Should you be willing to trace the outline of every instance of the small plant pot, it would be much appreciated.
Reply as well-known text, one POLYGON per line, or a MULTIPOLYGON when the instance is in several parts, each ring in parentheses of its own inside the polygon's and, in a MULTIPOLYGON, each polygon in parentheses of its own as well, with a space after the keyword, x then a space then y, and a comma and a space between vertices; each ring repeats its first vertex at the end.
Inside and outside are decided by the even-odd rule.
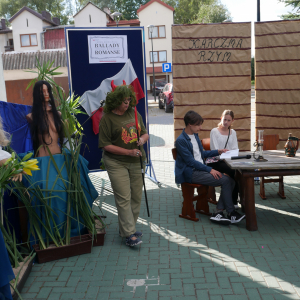
MULTIPOLYGON (((93 243, 93 247, 98 246, 103 246, 104 244, 104 238, 106 233, 105 229, 100 221, 95 217, 96 227, 96 229, 97 233, 95 237, 94 235, 93 243)), ((98 217, 101 219, 99 215, 98 217)))
POLYGON ((40 250, 39 245, 33 245, 34 250, 36 251, 37 259, 38 263, 43 263, 56 260, 70 257, 88 253, 91 253, 92 243, 92 239, 89 234, 85 234, 80 236, 72 237, 70 241, 70 245, 63 246, 57 247, 52 243, 51 243, 50 247, 46 249, 40 250))
MULTIPOLYGON (((17 268, 13 268, 13 270, 16 277, 19 272, 20 269, 21 271, 21 272, 19 276, 17 286, 16 284, 16 289, 20 294, 28 278, 33 266, 34 259, 31 259, 31 260, 27 262, 24 265, 24 262, 18 263, 21 265, 17 268)), ((13 300, 17 300, 19 296, 18 295, 11 287, 11 291, 13 300)))

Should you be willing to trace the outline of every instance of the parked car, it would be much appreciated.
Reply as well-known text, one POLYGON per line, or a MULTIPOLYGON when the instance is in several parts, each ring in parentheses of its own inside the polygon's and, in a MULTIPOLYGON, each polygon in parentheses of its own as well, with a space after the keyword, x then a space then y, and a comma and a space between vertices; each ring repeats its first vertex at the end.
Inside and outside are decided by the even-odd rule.
POLYGON ((166 113, 172 112, 174 107, 173 96, 173 84, 169 83, 167 83, 161 91, 158 98, 159 98, 159 108, 162 109, 164 108, 166 113))
POLYGON ((155 91, 157 96, 159 94, 166 84, 167 82, 165 80, 161 79, 156 79, 155 82, 155 88, 153 83, 152 85, 152 94, 154 97, 154 89, 155 91))

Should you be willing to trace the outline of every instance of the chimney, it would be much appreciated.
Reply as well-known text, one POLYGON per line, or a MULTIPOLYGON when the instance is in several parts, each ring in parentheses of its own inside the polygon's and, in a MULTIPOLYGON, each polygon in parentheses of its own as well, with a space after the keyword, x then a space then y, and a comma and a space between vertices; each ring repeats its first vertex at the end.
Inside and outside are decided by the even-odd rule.
POLYGON ((1 21, 2 30, 5 30, 6 28, 6 19, 2 18, 1 21))
POLYGON ((53 17, 52 20, 56 25, 60 25, 60 18, 56 17, 53 17))
POLYGON ((42 14, 43 18, 44 18, 49 21, 51 22, 51 14, 50 13, 46 11, 42 11, 42 14))
POLYGON ((104 12, 106 12, 109 16, 111 13, 111 12, 109 8, 107 7, 105 7, 103 8, 104 12))

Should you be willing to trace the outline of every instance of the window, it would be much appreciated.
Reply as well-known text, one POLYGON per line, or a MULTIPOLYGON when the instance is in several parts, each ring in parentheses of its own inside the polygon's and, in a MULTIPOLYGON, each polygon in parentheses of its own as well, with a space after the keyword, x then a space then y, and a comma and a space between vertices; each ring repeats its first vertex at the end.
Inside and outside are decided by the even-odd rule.
MULTIPOLYGON (((155 26, 152 33, 152 38, 164 38, 166 37, 165 30, 165 25, 161 25, 163 26, 155 26)), ((151 34, 148 28, 148 33, 149 39, 151 38, 151 34)))
POLYGON ((21 44, 21 48, 22 47, 37 46, 38 45, 37 42, 37 35, 35 34, 27 34, 25 35, 20 35, 21 44))
POLYGON ((152 57, 152 50, 150 53, 150 62, 152 63, 154 59, 154 63, 159 62, 166 62, 167 60, 167 51, 153 51, 153 60, 152 57))

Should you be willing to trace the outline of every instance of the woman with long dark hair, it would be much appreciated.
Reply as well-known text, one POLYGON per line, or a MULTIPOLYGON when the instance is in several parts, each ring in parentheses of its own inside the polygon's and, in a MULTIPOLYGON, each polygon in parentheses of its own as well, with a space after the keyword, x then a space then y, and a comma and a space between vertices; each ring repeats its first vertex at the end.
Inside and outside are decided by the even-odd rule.
POLYGON ((61 115, 59 111, 57 111, 50 84, 46 81, 39 81, 34 85, 33 92, 33 104, 31 113, 27 115, 27 119, 31 126, 30 127, 33 144, 34 153, 36 157, 49 156, 47 146, 52 154, 60 154, 64 136, 63 129, 63 123, 61 119, 61 115), (42 144, 42 146, 39 150, 39 148, 42 144))

